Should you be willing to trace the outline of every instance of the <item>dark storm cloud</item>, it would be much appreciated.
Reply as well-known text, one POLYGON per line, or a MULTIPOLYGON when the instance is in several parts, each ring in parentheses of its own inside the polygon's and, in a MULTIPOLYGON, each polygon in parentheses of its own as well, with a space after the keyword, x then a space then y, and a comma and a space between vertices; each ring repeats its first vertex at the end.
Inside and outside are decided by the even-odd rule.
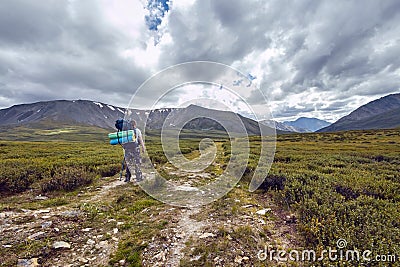
POLYGON ((311 105, 309 105, 302 107, 292 107, 285 105, 283 105, 280 109, 274 110, 273 115, 278 118, 281 117, 288 117, 295 116, 301 113, 307 113, 311 112, 315 110, 315 107, 311 105))
MULTIPOLYGON (((344 115, 359 105, 384 95, 400 91, 400 1, 395 0, 379 1, 315 1, 311 0, 293 1, 198 0, 182 8, 172 5, 164 12, 152 14, 162 15, 162 24, 146 23, 146 15, 142 13, 143 32, 133 38, 129 36, 126 28, 120 29, 110 24, 99 1, 33 1, 3 0, 0 5, 0 108, 15 103, 58 98, 87 98, 116 104, 125 102, 136 88, 157 69, 160 70, 173 64, 197 60, 209 60, 231 65, 244 73, 250 73, 257 76, 256 82, 262 81, 261 89, 272 103, 280 107, 276 112, 281 117, 315 111, 335 113, 337 117, 344 115), (122 56, 125 49, 148 46, 152 31, 158 31, 160 25, 164 27, 160 41, 155 50, 161 53, 152 68, 122 56), (293 107, 294 99, 304 102, 301 107, 293 107), (306 99, 309 94, 323 96, 316 99, 306 99)), ((262 101, 254 95, 248 99, 252 105, 262 101)), ((196 76, 196 72, 187 71, 181 75, 188 77, 196 76)), ((149 3, 156 3, 157 8, 168 2, 156 0, 149 3)), ((152 93, 151 89, 145 97, 152 93)))
MULTIPOLYGON (((314 11, 319 4, 312 1, 240 1, 222 0, 218 1, 206 0, 197 2, 183 13, 178 11, 172 10, 169 20, 169 29, 173 42, 164 48, 165 53, 162 62, 170 64, 193 60, 205 60, 218 61, 229 65, 235 61, 239 61, 251 53, 263 51, 270 47, 274 38, 279 39, 289 38, 293 34, 297 35, 292 38, 296 43, 304 42, 305 35, 301 35, 302 27, 307 26, 307 21, 301 19, 314 11)), ((294 54, 298 47, 294 46, 290 49, 294 54)))
MULTIPOLYGON (((208 20, 215 44, 210 47, 208 39, 197 34, 205 25, 192 20, 189 27, 178 27, 182 35, 191 37, 190 41, 172 37, 179 42, 180 57, 172 57, 176 59, 183 60, 219 58, 212 54, 220 44, 220 58, 228 64, 239 61, 251 54, 254 50, 272 48, 278 49, 280 53, 266 60, 261 87, 271 101, 289 100, 291 96, 313 90, 332 93, 330 101, 357 96, 364 96, 364 103, 383 95, 399 91, 400 48, 400 1, 295 1, 269 1, 265 4, 248 4, 244 1, 214 1, 213 5, 209 3, 195 9, 208 20), (236 42, 215 43, 215 40, 229 40, 229 31, 236 29, 236 42), (192 50, 185 49, 186 45, 192 50), (265 46, 258 46, 261 42, 265 46)), ((239 65, 246 70, 263 58, 254 57, 253 61, 239 65)), ((354 106, 340 109, 338 115, 345 115, 342 110, 350 111, 354 106)), ((261 100, 249 98, 253 104, 261 100)), ((321 104, 329 100, 323 99, 321 104)), ((171 27, 175 25, 173 20, 171 27)))
POLYGON ((95 1, 13 1, 3 1, 0 5, 0 78, 2 82, 1 91, 0 106, 13 102, 28 102, 58 98, 76 99, 81 98, 123 103, 133 92, 149 75, 149 71, 136 66, 133 62, 122 57, 119 52, 130 45, 129 40, 124 34, 103 21, 102 14, 95 1))
MULTIPOLYGON (((390 76, 392 83, 399 83, 399 76, 389 74, 399 68, 399 61, 397 57, 393 57, 400 48, 399 38, 400 32, 399 24, 400 20, 400 1, 343 1, 339 2, 327 1, 322 1, 310 16, 302 16, 301 12, 292 19, 299 21, 298 25, 305 25, 305 27, 298 27, 294 26, 288 30, 289 38, 274 38, 275 43, 283 43, 284 55, 271 62, 270 69, 274 69, 276 65, 287 66, 287 75, 280 88, 287 94, 299 93, 314 87, 324 91, 331 91, 335 93, 344 91, 372 95, 390 93, 399 89, 399 86, 386 86, 387 80, 390 76), (380 74, 385 68, 389 68, 385 76, 380 74), (291 32, 297 32, 291 37, 291 32), (358 87, 362 83, 362 88, 358 87)), ((266 86, 274 80, 274 75, 266 76, 264 82, 266 86)))
POLYGON ((62 31, 61 26, 66 15, 66 1, 24 1, 16 0, 14 1, 2 1, 0 8, 0 31, 1 35, 0 44, 19 45, 29 45, 50 41, 60 35, 62 31))
POLYGON ((258 2, 232 1, 227 1, 223 0, 219 1, 206 0, 204 1, 198 1, 187 11, 183 13, 179 11, 172 10, 169 19, 169 32, 173 40, 173 43, 164 47, 160 62, 164 66, 188 61, 203 60, 215 61, 230 65, 236 60, 240 60, 251 52, 258 51, 262 51, 269 47, 270 41, 269 37, 265 35, 266 28, 270 27, 262 16, 263 5, 258 2))

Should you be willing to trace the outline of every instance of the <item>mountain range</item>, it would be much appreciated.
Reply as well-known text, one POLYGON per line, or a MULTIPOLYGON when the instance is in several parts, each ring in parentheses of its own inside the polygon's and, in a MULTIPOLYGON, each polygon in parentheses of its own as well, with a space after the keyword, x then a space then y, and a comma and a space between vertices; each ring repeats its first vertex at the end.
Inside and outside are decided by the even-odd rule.
POLYGON ((321 119, 304 117, 300 117, 294 121, 285 121, 284 124, 295 128, 299 130, 298 132, 314 132, 322 128, 329 126, 331 123, 321 119))
MULTIPOLYGON (((42 127, 44 121, 48 125, 53 122, 57 124, 68 125, 81 125, 99 127, 104 129, 115 130, 115 121, 119 118, 123 118, 126 110, 123 108, 103 103, 86 100, 54 100, 56 101, 36 102, 38 103, 16 105, 5 109, 0 110, 0 127, 5 127, 9 128, 21 126, 28 127, 42 127)), ((165 124, 164 128, 174 128, 178 127, 187 129, 206 130, 218 130, 222 131, 225 129, 220 125, 225 125, 231 132, 238 133, 242 132, 240 124, 236 122, 239 117, 249 135, 260 135, 260 126, 265 132, 272 133, 272 128, 261 124, 259 125, 256 121, 232 112, 209 109, 194 105, 191 105, 185 108, 165 108, 153 110, 148 110, 130 109, 131 114, 131 118, 137 121, 138 127, 143 127, 146 122, 146 129, 151 129, 160 130, 165 124), (191 120, 193 114, 196 114, 196 119, 191 120), (220 123, 216 122, 217 119, 220 123)), ((278 130, 277 133, 285 133, 278 130)))
POLYGON ((284 123, 273 120, 261 120, 260 123, 273 128, 274 126, 277 130, 289 132, 307 132, 307 130, 303 129, 288 125, 284 123))
MULTIPOLYGON (((130 109, 131 115, 138 123, 138 127, 143 127, 146 122, 146 129, 158 130, 163 127, 170 128, 181 128, 204 131, 211 130, 224 131, 222 125, 227 126, 232 132, 241 132, 240 124, 234 122, 236 118, 240 119, 249 135, 259 135, 261 126, 264 132, 270 133, 275 126, 277 134, 296 132, 329 132, 351 130, 393 128, 400 127, 400 94, 392 94, 365 104, 332 124, 328 122, 314 118, 301 117, 294 121, 279 122, 271 120, 256 121, 233 112, 210 109, 194 105, 183 108, 166 108, 151 110, 130 109), (193 114, 196 114, 196 119, 191 119, 193 114)), ((115 130, 114 123, 119 118, 123 118, 125 114, 125 108, 98 102, 86 100, 56 100, 16 105, 0 110, 0 132, 17 127, 46 129, 54 126, 51 125, 75 125, 85 127, 95 127, 110 130, 115 130)))
POLYGON ((280 122, 272 120, 263 120, 259 122, 270 127, 274 127, 278 130, 289 132, 300 132, 298 133, 314 132, 318 130, 331 124, 329 122, 315 118, 314 118, 301 117, 294 121, 290 121, 280 122))
POLYGON ((331 132, 349 130, 379 129, 400 127, 400 93, 385 96, 379 99, 370 102, 356 109, 348 115, 341 118, 332 124, 317 131, 319 132, 331 132))

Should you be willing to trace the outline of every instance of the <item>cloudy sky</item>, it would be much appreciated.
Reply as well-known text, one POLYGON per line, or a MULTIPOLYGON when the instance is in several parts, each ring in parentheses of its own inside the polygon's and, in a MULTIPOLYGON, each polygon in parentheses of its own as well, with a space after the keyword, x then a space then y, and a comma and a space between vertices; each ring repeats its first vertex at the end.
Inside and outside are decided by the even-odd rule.
MULTIPOLYGON (((57 99, 89 99, 125 107, 138 87, 153 74, 172 65, 195 60, 219 62, 231 66, 256 79, 252 80, 267 97, 274 117, 279 120, 292 119, 303 115, 334 121, 359 106, 382 96, 400 91, 400 0, 371 1, 308 1, 190 0, 176 0, 172 2, 165 0, 53 0, 1 0, 0 5, 0 109, 16 104, 57 99)), ((195 86, 189 90, 202 90, 195 86)))

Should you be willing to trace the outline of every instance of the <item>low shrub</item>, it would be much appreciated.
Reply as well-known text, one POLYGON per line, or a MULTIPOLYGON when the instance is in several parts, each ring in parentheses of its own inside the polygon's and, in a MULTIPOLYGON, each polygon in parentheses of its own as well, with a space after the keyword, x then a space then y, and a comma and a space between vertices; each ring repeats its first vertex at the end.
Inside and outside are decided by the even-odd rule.
POLYGON ((97 171, 100 176, 103 177, 111 177, 115 175, 121 171, 121 164, 108 164, 110 165, 105 165, 99 166, 97 171))
POLYGON ((96 174, 88 172, 83 168, 71 168, 65 167, 58 170, 53 177, 47 178, 42 182, 41 187, 42 192, 45 193, 51 191, 62 190, 67 191, 71 191, 81 186, 90 184, 93 180, 96 174))
POLYGON ((286 178, 284 175, 268 175, 265 179, 263 183, 261 184, 259 188, 266 191, 270 189, 275 190, 283 190, 285 186, 286 178))

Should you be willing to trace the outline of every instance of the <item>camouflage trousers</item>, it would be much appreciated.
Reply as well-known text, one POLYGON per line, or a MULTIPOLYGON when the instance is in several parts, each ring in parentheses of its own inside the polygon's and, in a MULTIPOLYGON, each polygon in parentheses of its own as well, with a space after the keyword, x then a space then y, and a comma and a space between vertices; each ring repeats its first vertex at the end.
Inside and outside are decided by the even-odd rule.
POLYGON ((124 144, 125 154, 125 161, 127 164, 126 169, 126 173, 125 177, 126 177, 125 181, 130 181, 131 177, 131 172, 133 172, 132 168, 134 168, 136 179, 136 181, 141 181, 142 179, 142 172, 140 166, 141 166, 141 162, 140 149, 138 145, 134 143, 129 143, 125 145, 124 144))

